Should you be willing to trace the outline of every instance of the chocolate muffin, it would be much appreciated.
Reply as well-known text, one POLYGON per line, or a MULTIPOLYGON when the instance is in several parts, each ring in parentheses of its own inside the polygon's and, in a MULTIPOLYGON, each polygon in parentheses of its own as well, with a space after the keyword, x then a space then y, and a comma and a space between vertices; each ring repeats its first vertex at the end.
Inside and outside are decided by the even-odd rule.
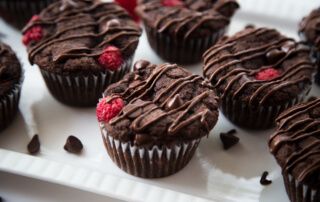
POLYGON ((6 22, 20 30, 21 29, 23 28, 32 16, 41 12, 41 10, 45 8, 52 3, 57 1, 59 0, 5 0, 1 0, 0 3, 0 17, 4 19, 6 22))
POLYGON ((216 88, 221 100, 220 107, 225 116, 234 123, 240 126, 257 129, 261 129, 273 127, 275 118, 285 109, 303 100, 303 99, 310 90, 312 85, 312 74, 315 69, 314 63, 311 61, 309 49, 301 46, 293 40, 282 35, 277 30, 266 28, 247 28, 230 37, 225 36, 219 42, 204 53, 204 57, 203 74, 212 84, 216 88))
POLYGON ((320 201, 320 120, 320 99, 318 99, 310 102, 300 103, 288 109, 279 115, 276 121, 276 131, 270 137, 269 141, 270 153, 273 154, 278 163, 281 167, 286 190, 289 197, 292 202, 316 202, 320 201))
POLYGON ((21 66, 19 61, 16 56, 14 51, 7 45, 1 42, 0 43, 0 131, 5 129, 9 125, 11 124, 15 117, 18 110, 18 106, 20 97, 21 87, 23 79, 23 74, 21 66))
POLYGON ((312 56, 315 58, 318 69, 316 75, 315 80, 318 85, 320 85, 320 34, 320 7, 318 8, 313 10, 309 15, 309 16, 304 17, 302 21, 300 23, 299 29, 299 33, 301 37, 310 47, 312 51, 312 56))
POLYGON ((24 35, 23 42, 27 47, 30 63, 38 65, 48 88, 53 96, 59 101, 65 104, 73 106, 95 106, 98 100, 107 86, 121 79, 125 73, 129 72, 132 64, 132 60, 141 34, 141 29, 124 9, 117 4, 113 3, 106 3, 98 1, 65 1, 52 4, 41 12, 39 15, 34 16, 22 32, 24 35))
POLYGON ((207 136, 216 123, 218 118, 218 107, 216 93, 212 91, 210 86, 201 76, 193 74, 174 64, 155 65, 143 60, 135 62, 134 67, 135 71, 128 74, 119 82, 109 86, 104 93, 104 98, 100 100, 96 112, 100 126, 102 136, 104 143, 109 155, 119 168, 130 174, 140 177, 149 178, 156 178, 170 175, 182 169, 191 159, 202 137, 207 136))
POLYGON ((231 0, 227 1, 223 0, 212 1, 208 0, 190 0, 186 1, 174 0, 140 0, 136 9, 136 12, 143 22, 150 45, 155 52, 162 58, 173 63, 187 64, 199 62, 201 61, 202 54, 218 40, 225 32, 230 21, 232 15, 239 6, 235 0, 231 0))

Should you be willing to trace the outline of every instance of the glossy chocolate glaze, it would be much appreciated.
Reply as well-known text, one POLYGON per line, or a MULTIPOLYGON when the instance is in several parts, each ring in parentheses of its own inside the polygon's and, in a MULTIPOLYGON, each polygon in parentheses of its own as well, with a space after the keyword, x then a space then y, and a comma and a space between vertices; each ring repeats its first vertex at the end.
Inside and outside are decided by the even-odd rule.
POLYGON ((288 109, 279 115, 276 121, 277 125, 276 131, 270 136, 269 143, 270 152, 275 156, 285 175, 292 174, 297 181, 313 186, 319 186, 320 170, 320 116, 320 99, 318 99, 313 101, 299 104, 288 109))
POLYGON ((303 19, 300 24, 299 30, 299 34, 304 35, 305 40, 315 48, 315 50, 320 51, 320 8, 317 8, 312 11, 309 16, 303 18, 303 19))
POLYGON ((201 76, 190 73, 174 64, 166 64, 155 66, 144 60, 139 60, 134 66, 135 72, 130 77, 135 79, 137 74, 147 68, 154 68, 148 76, 139 75, 140 79, 142 76, 144 79, 138 81, 137 85, 129 85, 137 80, 128 81, 126 77, 121 82, 125 83, 129 82, 128 86, 123 92, 113 93, 109 94, 107 88, 105 96, 110 96, 107 102, 119 97, 124 100, 125 105, 119 115, 110 120, 109 124, 114 127, 119 123, 127 119, 133 119, 130 127, 135 133, 133 142, 139 146, 148 144, 151 145, 155 142, 168 143, 176 141, 180 138, 181 134, 179 134, 182 129, 199 123, 199 126, 204 132, 200 134, 189 134, 191 139, 199 138, 208 134, 215 124, 217 120, 218 113, 217 108, 217 98, 212 90, 206 86, 207 84, 201 76), (177 78, 158 94, 150 97, 150 94, 154 94, 154 89, 168 72, 173 71, 177 68, 187 76, 180 76, 177 78), (145 133, 149 127, 157 125, 161 120, 171 116, 175 117, 172 121, 168 121, 165 134, 160 134, 156 137, 145 133), (187 100, 180 95, 183 88, 188 88, 189 83, 202 89, 198 95, 187 100), (150 114, 153 118, 146 119, 150 114), (196 109, 201 105, 202 110, 196 109), (205 106, 209 103, 213 106, 205 106), (214 99, 209 102, 208 99, 214 99), (152 114, 156 114, 155 118, 152 114))
POLYGON ((121 37, 127 37, 128 42, 119 48, 124 58, 125 57, 129 57, 132 52, 132 46, 136 47, 141 31, 138 25, 127 22, 131 19, 127 12, 117 4, 113 3, 106 3, 98 1, 69 1, 58 2, 51 5, 48 8, 44 9, 40 15, 40 19, 34 21, 27 25, 22 31, 23 35, 32 27, 36 25, 41 25, 45 29, 52 30, 56 29, 59 23, 64 21, 76 19, 88 15, 95 19, 95 22, 80 23, 60 29, 59 31, 48 34, 38 43, 34 44, 28 46, 29 60, 33 65, 34 59, 37 54, 49 46, 56 43, 76 39, 81 40, 81 38, 91 38, 95 40, 101 40, 93 47, 83 44, 78 47, 65 50, 59 53, 52 58, 52 62, 56 64, 61 62, 66 59, 71 58, 89 57, 96 58, 108 51, 102 51, 105 45, 118 43, 121 37), (76 32, 72 34, 66 34, 66 33, 76 29, 83 29, 89 27, 99 28, 99 33, 89 33, 77 34, 76 32), (56 16, 46 15, 53 10, 59 10, 56 16), (105 27, 101 27, 101 23, 105 23, 105 27), (104 37, 111 33, 112 37, 104 37))
MULTIPOLYGON (((258 109, 268 101, 269 97, 278 91, 281 91, 291 86, 298 86, 305 82, 310 87, 312 83, 312 78, 311 74, 314 70, 314 65, 309 57, 309 49, 301 47, 292 39, 283 36, 274 30, 266 28, 248 28, 243 31, 238 33, 232 37, 225 37, 203 54, 204 62, 203 73, 217 90, 221 97, 229 96, 234 99, 242 94, 245 89, 252 88, 250 94, 244 100, 248 103, 250 108, 254 107, 258 109), (249 37, 256 38, 272 33, 274 35, 272 40, 268 39, 267 42, 261 41, 259 46, 244 48, 233 53, 228 51, 233 49, 237 43, 246 43, 249 37), (280 75, 270 80, 257 80, 254 78, 255 74, 269 68, 273 68, 280 71, 280 75), (243 64, 256 60, 260 60, 265 64, 255 69, 249 69, 243 64), (287 62, 288 65, 283 65, 287 60, 300 54, 305 56, 295 63, 291 63, 287 62), (227 54, 220 54, 226 50, 227 54), (238 85, 235 90, 233 85, 238 85), (220 88, 223 84, 224 88, 220 88), (220 55, 219 57, 215 56, 220 55)), ((300 91, 304 90, 304 86, 302 86, 300 91)))
POLYGON ((185 1, 183 6, 179 6, 165 7, 161 4, 161 0, 141 0, 136 10, 137 14, 151 27, 159 32, 170 33, 177 39, 185 40, 189 38, 197 32, 201 35, 211 35, 212 31, 208 33, 208 30, 217 31, 229 24, 229 18, 239 6, 235 0, 219 0, 214 2, 206 0, 193 0, 185 1), (156 12, 153 18, 148 14, 156 12), (228 11, 225 11, 226 7, 228 11))

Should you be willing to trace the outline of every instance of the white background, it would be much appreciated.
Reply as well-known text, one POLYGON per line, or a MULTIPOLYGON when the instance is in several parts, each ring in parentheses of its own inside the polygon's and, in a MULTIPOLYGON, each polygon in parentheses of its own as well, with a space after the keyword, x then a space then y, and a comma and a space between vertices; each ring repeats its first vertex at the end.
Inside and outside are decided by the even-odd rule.
MULTIPOLYGON (((123 172, 114 165, 108 156, 103 146, 94 108, 82 109, 65 106, 54 100, 47 90, 37 67, 29 65, 26 52, 21 42, 21 34, 0 20, 0 32, 6 36, 1 40, 10 45, 17 53, 23 64, 25 71, 25 78, 20 105, 20 112, 11 126, 0 134, 0 196, 6 201, 118 201, 114 198, 130 201, 202 201, 199 197, 214 201, 288 201, 284 188, 281 176, 281 172, 274 159, 268 152, 267 140, 273 130, 258 131, 241 129, 233 125, 220 114, 218 123, 208 137, 202 140, 192 160, 183 170, 169 177, 158 179, 142 179, 131 176, 123 172), (219 139, 219 133, 237 128, 237 134, 240 138, 240 143, 225 152, 219 139), (80 138, 84 145, 84 151, 79 155, 70 154, 62 149, 66 139, 70 135, 74 135, 80 138), (26 145, 35 132, 39 134, 41 143, 41 153, 34 156, 27 154, 26 145), (268 178, 274 182, 268 186, 261 186, 259 180, 263 171, 270 171, 268 178)), ((299 21, 313 9, 320 6, 320 2, 316 0, 301 1, 297 0, 238 0, 241 7, 233 18, 228 33, 233 34, 242 29, 248 24, 273 27, 279 30, 285 35, 298 39, 297 31, 299 21)), ((165 63, 149 47, 145 34, 143 34, 134 59, 146 59, 156 64, 165 63)), ((202 63, 184 67, 195 73, 202 74, 202 63)), ((320 96, 319 86, 314 86, 310 94, 320 96)))

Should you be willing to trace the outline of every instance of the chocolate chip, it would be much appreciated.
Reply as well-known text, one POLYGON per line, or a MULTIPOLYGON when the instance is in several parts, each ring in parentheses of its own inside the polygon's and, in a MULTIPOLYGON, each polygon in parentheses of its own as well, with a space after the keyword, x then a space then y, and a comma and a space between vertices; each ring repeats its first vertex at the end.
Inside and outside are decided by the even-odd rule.
POLYGON ((112 19, 108 21, 106 25, 106 28, 119 26, 120 25, 120 21, 116 19, 112 19))
POLYGON ((180 95, 178 94, 177 94, 167 102, 166 107, 167 109, 172 110, 178 108, 183 105, 183 101, 180 95))
POLYGON ((27 149, 30 154, 33 154, 39 151, 40 147, 40 143, 38 134, 35 134, 30 141, 27 146, 27 149))
POLYGON ((149 135, 142 134, 138 134, 135 136, 134 145, 141 146, 147 145, 151 143, 152 139, 149 135))
POLYGON ((68 137, 66 141, 66 144, 64 145, 64 149, 69 152, 72 153, 77 153, 81 152, 81 151, 83 148, 83 146, 80 140, 76 137, 71 135, 71 136, 68 137))
POLYGON ((220 133, 220 138, 223 144, 224 149, 226 150, 233 146, 234 145, 239 142, 239 137, 233 135, 237 132, 236 131, 234 128, 233 130, 231 130, 226 133, 220 133))
POLYGON ((150 64, 150 62, 145 60, 138 60, 134 65, 134 70, 138 70, 146 67, 150 64))
POLYGON ((272 183, 272 181, 267 179, 266 178, 268 174, 268 172, 266 171, 264 171, 261 177, 260 182, 261 185, 268 185, 272 183))
POLYGON ((312 96, 308 98, 307 102, 310 102, 315 100, 319 98, 316 98, 318 97, 312 96))
POLYGON ((295 48, 296 43, 293 41, 286 41, 286 42, 282 44, 281 49, 283 51, 286 53, 290 51, 291 49, 295 48))
POLYGON ((267 64, 270 65, 274 64, 280 60, 280 59, 286 55, 284 51, 276 49, 273 49, 271 50, 266 53, 267 64))

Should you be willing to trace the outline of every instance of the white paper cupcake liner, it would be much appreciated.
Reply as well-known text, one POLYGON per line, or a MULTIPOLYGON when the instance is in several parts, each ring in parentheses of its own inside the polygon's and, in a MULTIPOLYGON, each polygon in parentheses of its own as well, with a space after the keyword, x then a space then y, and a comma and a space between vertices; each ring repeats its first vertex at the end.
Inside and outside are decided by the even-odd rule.
POLYGON ((13 89, 6 95, 5 95, 3 99, 0 100, 0 113, 1 111, 0 120, 0 131, 1 131, 11 124, 15 117, 18 110, 18 108, 20 97, 22 84, 24 77, 22 76, 19 84, 15 84, 13 89))
POLYGON ((320 200, 320 192, 319 188, 315 189, 313 189, 306 185, 299 183, 296 179, 295 181, 294 177, 290 174, 283 176, 285 186, 289 199, 293 202, 319 202, 320 200))
POLYGON ((155 178, 164 177, 175 173, 183 168, 189 162, 193 155, 200 142, 200 139, 196 139, 191 141, 177 144, 169 146, 163 146, 162 148, 158 148, 158 146, 153 146, 152 148, 144 147, 141 148, 131 145, 130 142, 123 142, 119 141, 108 135, 102 123, 100 123, 100 129, 104 144, 110 157, 117 166, 124 171, 130 174, 138 177, 149 178, 155 178))
POLYGON ((309 89, 306 89, 300 93, 297 97, 286 103, 281 105, 271 106, 262 106, 258 109, 251 109, 248 104, 244 104, 236 100, 232 99, 232 97, 225 96, 220 102, 220 108, 223 114, 232 122, 237 125, 249 128, 256 129, 264 129, 272 127, 275 125, 275 120, 280 113, 286 109, 302 101, 309 92, 309 89))
POLYGON ((179 42, 174 38, 164 34, 158 32, 149 26, 145 25, 145 29, 147 34, 147 36, 149 43, 152 48, 159 56, 165 60, 173 63, 188 64, 200 62, 202 58, 202 54, 209 48, 216 43, 225 32, 227 27, 223 28, 209 36, 197 39, 189 39, 184 42, 179 42))
POLYGON ((107 70, 97 75, 93 74, 89 74, 84 76, 76 76, 68 75, 66 76, 52 73, 41 68, 41 72, 47 86, 50 92, 56 99, 62 103, 73 106, 85 107, 90 106, 96 106, 98 100, 101 96, 104 91, 109 85, 118 81, 127 73, 129 72, 132 64, 132 56, 123 63, 121 67, 114 71, 107 70))

